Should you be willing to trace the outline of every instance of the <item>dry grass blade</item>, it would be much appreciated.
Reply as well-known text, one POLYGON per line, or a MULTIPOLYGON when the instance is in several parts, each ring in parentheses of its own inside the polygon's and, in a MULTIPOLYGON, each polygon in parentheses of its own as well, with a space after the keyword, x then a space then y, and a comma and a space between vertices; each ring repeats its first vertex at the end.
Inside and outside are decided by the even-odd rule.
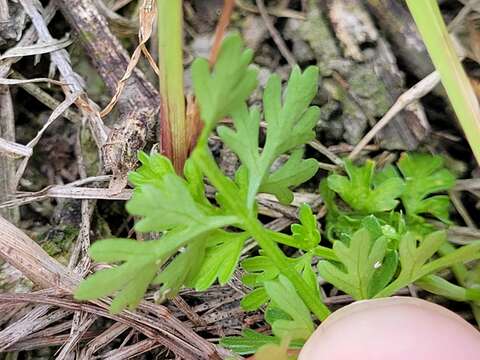
MULTIPOLYGON (((97 105, 90 100, 85 93, 82 86, 79 81, 79 76, 73 71, 69 57, 67 52, 63 49, 52 52, 50 56, 53 62, 57 67, 63 78, 68 85, 68 89, 67 93, 80 94, 77 98, 76 103, 79 108, 84 111, 88 118, 92 133, 99 148, 104 145, 108 136, 109 130, 103 123, 100 117, 98 116, 97 105)), ((39 39, 44 42, 54 41, 48 29, 46 21, 48 21, 50 16, 45 20, 39 10, 43 10, 38 4, 34 4, 32 0, 19 0, 19 1, 31 19, 39 39)), ((54 6, 49 10, 54 13, 56 8, 54 6)))
MULTIPOLYGON (((33 303, 51 305, 75 311, 80 311, 109 318, 127 324, 172 350, 178 355, 186 359, 221 359, 215 347, 204 340, 176 319, 162 306, 143 302, 136 313, 124 311, 118 315, 112 315, 108 312, 109 300, 100 300, 89 303, 81 303, 51 295, 46 292, 34 294, 0 294, 0 305, 5 304, 33 303)), ((42 248, 12 224, 0 217, 0 257, 21 271, 24 275, 37 284, 45 288, 53 287, 58 290, 71 294, 80 281, 80 277, 66 268, 48 255, 42 248)))
POLYGON ((82 351, 80 358, 83 359, 92 359, 94 354, 95 353, 100 350, 111 342, 117 338, 123 333, 129 329, 129 326, 121 323, 116 323, 111 326, 98 336, 90 341, 82 351))
POLYGON ((67 37, 59 40, 52 40, 45 43, 38 43, 34 45, 29 45, 21 47, 14 47, 8 50, 0 56, 0 60, 5 60, 3 59, 44 54, 63 49, 67 47, 72 44, 72 40, 67 37))
POLYGON ((26 315, 25 317, 7 327, 0 332, 0 352, 5 350, 18 341, 35 332, 66 317, 70 314, 70 311, 63 309, 48 313, 52 306, 47 305, 43 305, 37 307, 26 315))
POLYGON ((123 348, 112 350, 108 352, 101 356, 101 358, 106 359, 112 359, 119 360, 130 359, 152 350, 159 347, 161 345, 154 340, 148 339, 137 342, 132 345, 123 347, 123 348))
POLYGON ((140 27, 138 36, 140 41, 131 58, 124 75, 118 83, 115 93, 107 106, 100 112, 100 116, 104 117, 110 113, 116 104, 122 92, 126 85, 127 80, 129 79, 138 63, 141 54, 143 53, 156 73, 159 74, 159 70, 155 61, 147 49, 146 44, 151 36, 156 13, 156 6, 154 1, 150 7, 150 0, 144 0, 140 13, 140 27))
POLYGON ((33 193, 21 193, 18 198, 0 204, 0 209, 18 206, 50 198, 82 199, 85 200, 130 200, 132 192, 130 189, 124 189, 119 192, 113 191, 108 188, 96 188, 74 187, 62 185, 56 185, 47 188, 39 192, 33 193))
POLYGON ((64 82, 48 78, 23 79, 16 79, 0 78, 0 85, 19 85, 31 83, 45 82, 50 83, 56 85, 64 86, 69 85, 64 82))
MULTIPOLYGON (((37 32, 34 26, 32 26, 27 30, 26 30, 21 40, 17 44, 14 48, 19 48, 33 45, 38 38, 37 32)), ((0 63, 0 77, 6 77, 10 69, 11 65, 15 63, 21 59, 21 57, 12 58, 6 59, 0 63)), ((54 1, 50 1, 48 5, 44 10, 43 17, 44 15, 44 21, 48 24, 55 14, 57 9, 54 1)))
MULTIPOLYGON (((33 82, 30 80, 38 80, 36 79, 25 79, 22 74, 16 71, 12 71, 10 74, 10 78, 17 80, 22 80, 22 82, 16 83, 21 87, 27 92, 34 97, 43 104, 52 110, 56 109, 60 104, 60 102, 33 82)), ((81 123, 82 117, 77 112, 72 109, 68 109, 61 115, 65 118, 73 123, 81 123)), ((62 82, 58 82, 58 85, 69 85, 62 82)))
MULTIPOLYGON (((53 347, 61 345, 68 339, 68 335, 60 334, 62 335, 52 335, 44 337, 37 337, 27 338, 16 343, 9 347, 6 351, 11 352, 16 352, 33 350, 40 349, 48 347, 53 347)), ((96 330, 87 332, 82 339, 83 341, 87 341, 93 338, 98 335, 99 331, 96 330)), ((91 360, 89 359, 83 359, 86 360, 91 360)))
MULTIPOLYGON (((37 134, 26 146, 32 149, 38 142, 41 138, 43 134, 54 121, 75 102, 81 97, 82 92, 76 92, 69 95, 52 113, 47 121, 42 128, 37 134)), ((25 171, 29 158, 27 157, 20 164, 16 174, 16 179, 15 183, 18 184, 25 171)))
POLYGON ((17 157, 15 156, 29 157, 31 156, 33 151, 30 147, 13 142, 5 140, 1 138, 0 139, 0 152, 1 154, 5 154, 8 156, 17 157))
POLYGON ((93 324, 97 318, 96 316, 89 314, 84 314, 80 312, 76 312, 74 316, 74 323, 76 318, 79 323, 78 326, 73 326, 74 324, 72 324, 72 330, 71 328, 70 336, 66 342, 62 347, 60 351, 56 357, 56 360, 66 360, 71 358, 71 356, 74 352, 74 348, 78 343, 85 335, 89 329, 93 324))
POLYGON ((22 272, 28 278, 37 284, 44 288, 55 286, 71 293, 80 280, 80 277, 69 271, 62 265, 54 259, 49 256, 41 247, 8 221, 0 217, 0 257, 22 272))

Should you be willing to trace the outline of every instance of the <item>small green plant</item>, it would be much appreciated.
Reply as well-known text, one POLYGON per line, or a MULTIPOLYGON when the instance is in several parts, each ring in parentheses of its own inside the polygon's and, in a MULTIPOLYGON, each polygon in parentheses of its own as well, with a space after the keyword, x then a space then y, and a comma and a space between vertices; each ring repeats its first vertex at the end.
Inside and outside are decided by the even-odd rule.
POLYGON ((292 188, 310 179, 319 169, 315 159, 303 159, 302 147, 316 136, 313 130, 319 116, 319 108, 309 105, 317 93, 318 69, 311 66, 304 71, 294 68, 283 90, 280 78, 273 74, 265 87, 263 98, 263 115, 258 107, 247 107, 247 99, 257 86, 256 71, 249 67, 253 52, 244 49, 239 35, 232 35, 224 41, 215 66, 211 70, 206 59, 197 59, 192 66, 193 83, 204 126, 192 155, 185 164, 183 177, 178 175, 168 158, 160 155, 138 154, 142 166, 128 177, 135 188, 132 199, 126 204, 129 213, 141 219, 134 225, 137 232, 160 232, 161 238, 143 242, 127 239, 109 239, 96 242, 89 251, 95 261, 117 264, 111 268, 97 272, 81 283, 75 294, 76 299, 87 300, 114 295, 110 310, 114 313, 137 307, 151 283, 159 286, 160 299, 174 297, 183 286, 205 291, 216 281, 225 285, 238 264, 246 239, 254 238, 259 246, 259 255, 248 258, 241 263, 246 272, 243 282, 253 289, 241 302, 246 310, 265 309, 265 320, 272 326, 272 337, 247 330, 242 337, 224 339, 221 343, 242 354, 252 353, 265 345, 299 348, 313 331, 315 318, 322 321, 331 313, 323 303, 319 285, 319 276, 356 299, 361 299, 391 295, 401 288, 414 282, 430 291, 463 300, 479 299, 477 291, 455 285, 435 275, 438 270, 480 258, 480 242, 450 250, 443 256, 437 255, 446 242, 445 231, 435 231, 426 216, 448 223, 448 197, 437 194, 453 186, 454 178, 444 167, 441 158, 427 155, 404 155, 397 164, 378 171, 370 160, 360 167, 346 161, 345 174, 332 174, 321 183, 321 193, 328 210, 324 244, 312 209, 307 205, 301 206, 299 212, 300 223, 292 226, 290 235, 267 230, 258 217, 256 195, 260 192, 273 194, 284 204, 292 201, 292 188), (208 137, 214 129, 242 162, 233 179, 223 174, 208 148, 208 137), (262 115, 268 125, 263 150, 259 151, 260 120, 262 115), (204 178, 216 189, 215 201, 209 200, 205 194, 204 178), (233 128, 216 125, 226 116, 233 118, 233 128), (289 159, 273 170, 272 165, 287 153, 289 159), (286 248, 296 249, 296 256, 288 257, 284 252, 286 248))

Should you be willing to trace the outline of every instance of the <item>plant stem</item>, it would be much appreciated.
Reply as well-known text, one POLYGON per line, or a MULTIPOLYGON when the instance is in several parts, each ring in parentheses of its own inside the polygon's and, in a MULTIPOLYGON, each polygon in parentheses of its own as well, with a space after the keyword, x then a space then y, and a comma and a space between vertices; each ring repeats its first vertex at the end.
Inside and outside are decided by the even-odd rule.
POLYGON ((445 25, 436 0, 407 0, 407 4, 421 34, 429 53, 433 63, 440 75, 443 84, 457 116, 459 120, 477 161, 480 165, 480 111, 478 102, 469 80, 457 55, 452 41, 445 25))
POLYGON ((183 21, 182 0, 158 0, 158 29, 159 57, 161 109, 160 130, 160 140, 162 153, 171 159, 178 174, 182 173, 183 167, 188 155, 190 138, 186 116, 183 77, 183 21))
POLYGON ((205 136, 202 134, 196 149, 192 156, 213 185, 222 194, 228 205, 243 222, 244 229, 256 240, 265 253, 274 263, 277 268, 290 280, 297 290, 301 298, 318 319, 322 321, 326 319, 331 312, 328 308, 309 287, 305 281, 295 269, 291 267, 283 253, 276 244, 270 237, 260 221, 246 207, 243 203, 238 201, 238 194, 232 186, 233 184, 221 171, 212 156, 206 144, 205 136))
POLYGON ((386 287, 374 296, 374 298, 378 298, 391 296, 404 287, 424 277, 446 268, 462 263, 480 259, 480 241, 477 241, 454 250, 443 256, 424 265, 417 272, 403 275, 400 272, 400 276, 386 287))
MULTIPOLYGON (((451 267, 453 273, 458 282, 461 286, 465 287, 469 286, 468 281, 469 270, 467 268, 463 263, 459 264, 456 264, 451 267)), ((480 324, 480 302, 469 302, 476 321, 478 326, 480 324)), ((446 243, 438 252, 443 256, 445 256, 452 253, 456 250, 454 246, 450 243, 446 243)))

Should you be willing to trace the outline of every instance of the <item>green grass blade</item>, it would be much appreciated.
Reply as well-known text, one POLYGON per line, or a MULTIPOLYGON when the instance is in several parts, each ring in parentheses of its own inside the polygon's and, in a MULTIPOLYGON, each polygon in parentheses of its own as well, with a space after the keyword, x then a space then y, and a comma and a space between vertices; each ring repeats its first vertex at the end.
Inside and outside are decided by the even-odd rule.
POLYGON ((427 48, 433 63, 440 75, 442 82, 463 129, 467 139, 478 163, 480 163, 480 111, 478 101, 472 88, 469 80, 457 55, 452 41, 448 33, 436 0, 407 0, 407 3, 427 48))
POLYGON ((166 156, 172 160, 177 173, 181 173, 189 151, 189 131, 186 117, 183 76, 183 18, 182 1, 178 0, 158 0, 158 29, 159 57, 161 109, 161 127, 160 131, 161 135, 162 151, 166 156))

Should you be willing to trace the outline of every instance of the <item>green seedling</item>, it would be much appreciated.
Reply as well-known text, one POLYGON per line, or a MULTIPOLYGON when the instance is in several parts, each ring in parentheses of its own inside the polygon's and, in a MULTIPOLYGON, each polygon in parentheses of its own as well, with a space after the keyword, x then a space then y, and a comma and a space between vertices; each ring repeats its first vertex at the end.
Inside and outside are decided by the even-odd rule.
POLYGON ((135 226, 137 232, 161 234, 160 238, 141 242, 130 239, 109 239, 96 242, 89 251, 94 261, 111 263, 114 267, 94 273, 81 283, 75 293, 77 300, 90 300, 112 295, 111 313, 117 313, 126 308, 134 310, 151 284, 159 286, 160 299, 173 298, 184 286, 204 291, 214 283, 227 284, 237 266, 247 239, 252 238, 259 244, 259 254, 245 259, 241 265, 247 272, 242 281, 253 290, 241 302, 246 310, 264 309, 266 321, 272 326, 272 336, 247 331, 240 337, 223 339, 223 344, 242 354, 252 353, 269 344, 281 347, 288 343, 290 348, 299 348, 312 332, 316 320, 324 321, 330 312, 323 302, 319 285, 319 277, 358 300, 391 295, 413 282, 429 291, 465 301, 478 298, 478 291, 448 282, 435 274, 440 270, 480 258, 480 242, 442 252, 446 242, 446 231, 436 231, 428 218, 435 218, 448 224, 448 198, 441 193, 451 188, 455 180, 452 174, 444 168, 441 157, 405 153, 396 165, 377 170, 373 161, 360 166, 345 161, 345 174, 331 174, 321 184, 321 193, 327 208, 326 230, 322 236, 315 216, 308 204, 299 208, 300 223, 291 226, 291 234, 278 233, 266 228, 258 218, 257 193, 271 193, 284 203, 292 202, 292 189, 313 177, 319 168, 315 159, 303 159, 303 146, 315 137, 314 128, 319 116, 319 108, 309 105, 317 93, 318 69, 310 66, 303 72, 296 66, 284 85, 276 74, 271 76, 264 90, 263 109, 247 106, 247 100, 257 85, 256 71, 250 67, 253 52, 245 50, 239 35, 225 38, 215 65, 211 69, 206 59, 197 59, 192 66, 193 85, 204 126, 197 143, 180 176, 168 158, 161 155, 140 153, 138 158, 142 164, 129 178, 134 187, 132 199, 126 204, 128 212, 139 219, 135 226), (240 159, 241 164, 232 180, 221 171, 208 147, 208 137, 215 129, 224 142, 240 159), (260 121, 263 117, 267 124, 263 150, 259 150, 260 121), (215 188, 215 201, 206 197, 205 179, 215 188), (233 119, 233 127, 218 126, 224 116, 233 119), (289 158, 280 166, 271 166, 285 156, 289 158))

